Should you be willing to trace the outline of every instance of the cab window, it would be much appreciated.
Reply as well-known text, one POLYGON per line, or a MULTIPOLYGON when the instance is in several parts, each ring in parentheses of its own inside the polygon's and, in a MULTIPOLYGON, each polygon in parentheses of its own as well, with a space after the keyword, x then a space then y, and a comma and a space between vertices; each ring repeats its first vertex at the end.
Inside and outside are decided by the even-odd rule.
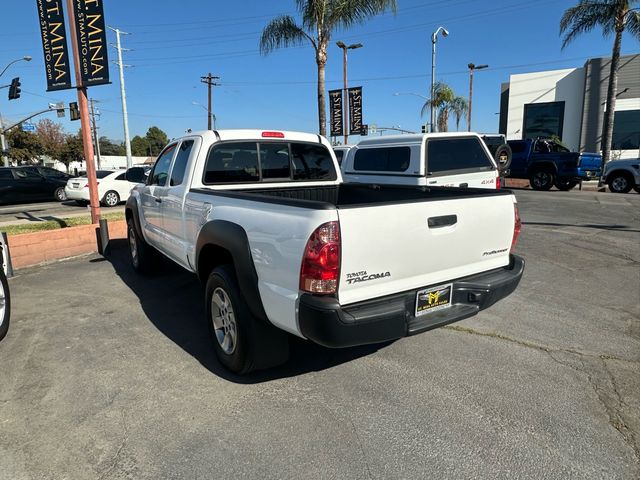
POLYGON ((167 147, 160 155, 157 160, 149 177, 148 185, 152 185, 165 186, 167 182, 169 169, 171 164, 172 159, 176 149, 176 144, 172 144, 167 147))
POLYGON ((194 144, 194 140, 188 140, 181 143, 177 153, 171 173, 170 186, 178 186, 183 182, 187 164, 194 144))

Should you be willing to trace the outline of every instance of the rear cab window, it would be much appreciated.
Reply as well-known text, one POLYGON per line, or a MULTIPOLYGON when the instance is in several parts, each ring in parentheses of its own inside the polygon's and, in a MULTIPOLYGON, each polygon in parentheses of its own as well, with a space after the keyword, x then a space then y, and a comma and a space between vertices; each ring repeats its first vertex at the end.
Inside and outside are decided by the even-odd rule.
POLYGON ((208 154, 202 181, 204 185, 209 185, 235 183, 255 183, 336 180, 337 176, 333 160, 328 149, 323 145, 298 142, 276 141, 231 141, 214 144, 208 154))
POLYGON ((492 160, 484 149, 480 139, 476 137, 458 138, 449 138, 437 138, 427 139, 426 144, 426 166, 428 176, 441 176, 453 174, 478 172, 496 170, 492 160))
POLYGON ((399 146, 395 147, 381 147, 363 148, 357 150, 354 157, 353 168, 354 171, 387 173, 397 173, 406 172, 410 166, 411 154, 411 148, 407 146, 399 146))

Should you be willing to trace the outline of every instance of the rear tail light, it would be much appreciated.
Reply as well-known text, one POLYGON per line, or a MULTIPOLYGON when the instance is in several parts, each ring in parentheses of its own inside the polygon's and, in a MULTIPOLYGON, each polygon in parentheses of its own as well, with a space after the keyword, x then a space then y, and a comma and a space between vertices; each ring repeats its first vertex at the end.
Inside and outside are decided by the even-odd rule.
POLYGON ((339 222, 334 221, 323 224, 312 233, 305 247, 301 267, 299 288, 306 292, 317 294, 333 294, 337 292, 340 271, 341 253, 340 233, 339 222))
POLYGON ((519 236, 521 232, 521 219, 519 213, 518 205, 514 203, 514 229, 511 246, 510 253, 514 252, 519 236))
MULTIPOLYGON (((84 185, 84 188, 89 188, 89 184, 88 183, 84 185)), ((96 182, 96 186, 99 185, 99 182, 96 182)))
POLYGON ((285 138, 284 133, 280 132, 272 131, 263 131, 261 136, 264 138, 285 138))
POLYGON ((501 180, 499 176, 496 179, 496 189, 501 189, 501 180))

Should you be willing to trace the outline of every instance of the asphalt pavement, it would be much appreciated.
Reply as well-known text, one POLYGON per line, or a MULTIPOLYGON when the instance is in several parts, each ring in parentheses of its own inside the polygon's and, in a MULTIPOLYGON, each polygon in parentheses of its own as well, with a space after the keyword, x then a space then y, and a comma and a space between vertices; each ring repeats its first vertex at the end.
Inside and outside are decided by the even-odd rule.
POLYGON ((13 301, 11 330, 0 346, 0 479, 132 479, 285 478, 360 479, 370 478, 499 479, 633 479, 640 475, 640 195, 587 192, 537 192, 518 190, 517 194, 524 224, 517 251, 527 259, 526 273, 516 293, 470 320, 387 344, 332 351, 299 340, 293 342, 291 361, 283 367, 245 377, 230 376, 216 361, 206 332, 201 288, 193 276, 168 263, 159 276, 141 277, 130 271, 124 242, 116 243, 109 259, 91 256, 26 270, 9 280, 13 301))
MULTIPOLYGON (((66 201, 64 202, 43 202, 24 204, 17 204, 0 206, 0 226, 5 225, 24 224, 43 221, 81 216, 86 216, 90 214, 88 206, 80 206, 74 201, 66 201)), ((102 211, 106 213, 124 211, 124 202, 120 205, 112 208, 103 208, 102 211)))

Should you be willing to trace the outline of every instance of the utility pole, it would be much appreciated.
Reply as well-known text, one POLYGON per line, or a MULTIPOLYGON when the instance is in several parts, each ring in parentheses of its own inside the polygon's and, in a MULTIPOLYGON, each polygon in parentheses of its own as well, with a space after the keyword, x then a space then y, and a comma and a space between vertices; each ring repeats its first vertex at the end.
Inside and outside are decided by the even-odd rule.
POLYGON ((212 106, 212 87, 221 85, 216 81, 221 78, 217 76, 213 76, 209 72, 208 75, 201 77, 201 82, 206 84, 208 88, 208 109, 207 107, 208 115, 208 130, 215 129, 215 124, 212 106))
POLYGON ((94 105, 96 101, 94 98, 89 100, 91 107, 91 115, 93 130, 95 147, 96 151, 97 164, 97 168, 100 169, 101 165, 101 158, 99 141, 98 128, 95 118, 95 114, 94 105))
POLYGON ((124 139, 127 161, 127 168, 132 168, 132 157, 128 121, 128 116, 126 98, 124 75, 124 67, 129 65, 123 65, 122 55, 122 51, 126 51, 130 50, 121 47, 120 35, 128 35, 128 33, 112 27, 107 27, 116 33, 116 43, 115 47, 118 53, 118 60, 116 64, 119 68, 120 87, 124 130, 124 139))
POLYGON ((80 56, 76 33, 76 27, 74 19, 74 0, 67 0, 67 7, 69 19, 70 35, 74 60, 77 90, 80 115, 84 155, 86 163, 90 198, 90 207, 92 224, 98 224, 100 221, 100 213, 94 157, 88 106, 87 89, 83 85, 80 67, 80 56))
POLYGON ((347 50, 361 48, 363 45, 359 43, 357 44, 346 45, 341 41, 337 41, 336 45, 343 50, 343 77, 344 81, 343 96, 343 124, 344 144, 347 145, 348 141, 348 133, 350 124, 349 119, 349 106, 348 91, 347 68, 347 50))

